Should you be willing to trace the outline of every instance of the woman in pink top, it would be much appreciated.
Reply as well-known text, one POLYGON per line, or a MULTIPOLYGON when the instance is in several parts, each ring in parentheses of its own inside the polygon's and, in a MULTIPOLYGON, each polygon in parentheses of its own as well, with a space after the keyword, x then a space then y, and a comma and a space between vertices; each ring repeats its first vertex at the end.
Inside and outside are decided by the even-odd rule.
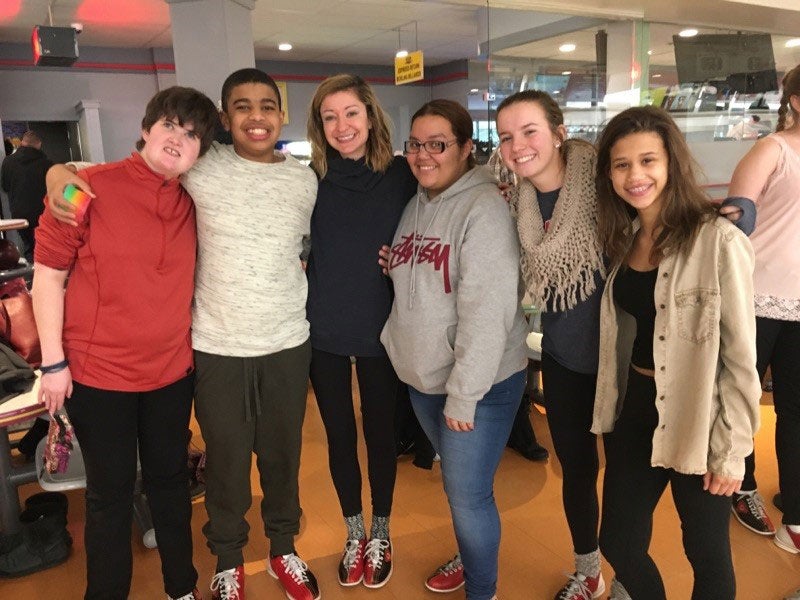
POLYGON ((756 489, 754 455, 748 457, 741 492, 733 497, 733 513, 748 528, 762 535, 775 534, 775 544, 790 552, 800 554, 800 393, 800 64, 785 75, 776 133, 758 141, 738 165, 733 175, 729 195, 753 199, 757 205, 757 226, 750 238, 755 252, 756 262, 754 278, 755 312, 757 319, 757 370, 762 379, 769 364, 774 384, 774 404, 777 416, 776 443, 780 488, 784 510, 783 525, 775 532, 756 489))

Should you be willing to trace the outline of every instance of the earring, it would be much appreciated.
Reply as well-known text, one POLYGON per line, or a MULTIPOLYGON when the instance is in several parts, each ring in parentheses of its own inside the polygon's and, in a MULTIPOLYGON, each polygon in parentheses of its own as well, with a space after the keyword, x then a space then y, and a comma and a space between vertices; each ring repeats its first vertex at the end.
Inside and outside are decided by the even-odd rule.
POLYGON ((556 149, 560 148, 561 144, 561 142, 556 142, 554 145, 556 149))

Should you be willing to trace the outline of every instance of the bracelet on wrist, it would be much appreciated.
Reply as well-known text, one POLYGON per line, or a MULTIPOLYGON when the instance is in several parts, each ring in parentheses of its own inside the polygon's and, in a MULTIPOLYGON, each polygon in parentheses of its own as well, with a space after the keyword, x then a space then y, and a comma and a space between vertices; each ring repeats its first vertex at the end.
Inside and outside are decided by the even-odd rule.
POLYGON ((43 365, 39 367, 39 369, 42 375, 50 373, 55 373, 66 369, 69 365, 68 361, 65 358, 64 360, 50 365, 43 365))

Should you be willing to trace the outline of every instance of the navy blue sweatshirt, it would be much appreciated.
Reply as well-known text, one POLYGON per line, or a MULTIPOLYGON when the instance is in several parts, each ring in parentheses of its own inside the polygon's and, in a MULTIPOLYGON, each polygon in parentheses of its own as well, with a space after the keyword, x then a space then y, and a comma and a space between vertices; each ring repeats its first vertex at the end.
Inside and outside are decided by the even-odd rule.
POLYGON ((311 325, 311 341, 313 348, 334 354, 358 356, 384 356, 385 351, 378 338, 391 310, 393 295, 390 278, 384 276, 378 263, 378 252, 381 246, 390 244, 406 204, 416 194, 417 184, 404 157, 395 157, 385 173, 376 173, 367 167, 364 159, 354 161, 329 154, 327 175, 319 182, 318 195, 311 221, 311 251, 307 267, 308 285, 307 317, 311 325))

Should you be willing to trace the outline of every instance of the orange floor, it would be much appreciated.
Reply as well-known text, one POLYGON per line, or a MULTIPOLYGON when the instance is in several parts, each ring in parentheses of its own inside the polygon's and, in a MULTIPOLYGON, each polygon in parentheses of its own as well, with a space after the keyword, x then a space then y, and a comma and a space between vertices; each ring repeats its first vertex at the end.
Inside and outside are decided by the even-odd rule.
MULTIPOLYGON (((336 568, 344 540, 344 529, 335 493, 329 477, 324 433, 313 395, 309 393, 301 472, 301 495, 304 515, 297 548, 319 579, 324 600, 463 598, 463 590, 450 595, 432 594, 423 587, 422 580, 434 567, 454 553, 455 545, 437 465, 431 472, 415 468, 407 456, 400 460, 391 529, 395 555, 395 572, 385 589, 341 588, 337 583, 336 568)), ((498 597, 502 600, 550 600, 572 568, 572 554, 560 501, 560 467, 555 459, 543 464, 528 462, 512 451, 507 451, 496 478, 496 493, 503 524, 498 597)), ((778 549, 770 539, 755 535, 732 521, 731 531, 740 600, 777 600, 800 585, 800 557, 778 549)), ((69 527, 75 541, 72 557, 63 565, 19 580, 0 580, 0 598, 69 600, 82 598, 85 580, 82 531, 84 515, 82 491, 69 492, 69 527)), ((693 575, 681 548, 679 523, 668 492, 657 509, 652 553, 663 574, 669 599, 689 599, 693 575)), ((246 552, 246 592, 249 599, 283 599, 276 583, 267 575, 264 560, 268 550, 258 514, 259 492, 254 492, 254 504, 247 516, 253 530, 246 552)), ((771 405, 762 406, 762 429, 757 438, 759 484, 774 522, 780 522, 780 515, 770 501, 778 486, 773 446, 774 416, 771 405)), ((134 579, 130 598, 137 600, 164 598, 157 552, 145 548, 134 531, 134 579)), ((202 502, 194 504, 195 557, 204 598, 211 598, 207 587, 215 565, 200 530, 206 518, 202 502)), ((534 413, 532 422, 542 444, 552 449, 544 415, 534 413)), ((33 484, 22 487, 22 498, 38 491, 33 484)), ((604 564, 605 578, 610 581, 612 571, 604 564)), ((254 470, 252 478, 255 491, 258 483, 254 470)), ((366 488, 364 506, 369 506, 366 488)))

